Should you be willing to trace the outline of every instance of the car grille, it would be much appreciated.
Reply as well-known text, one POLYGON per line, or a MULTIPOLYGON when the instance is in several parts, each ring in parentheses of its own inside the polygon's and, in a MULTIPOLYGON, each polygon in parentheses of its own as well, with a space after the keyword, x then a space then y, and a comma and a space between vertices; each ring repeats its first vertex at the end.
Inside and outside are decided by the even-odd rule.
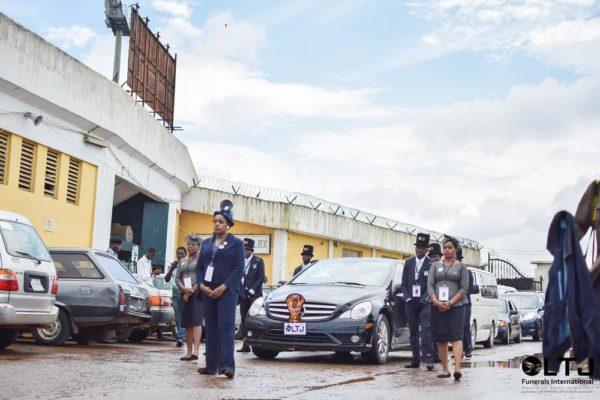
POLYGON ((284 335, 282 328, 281 330, 270 330, 264 334, 261 340, 283 343, 318 344, 341 344, 331 336, 322 332, 307 332, 307 334, 302 336, 294 336, 284 335))
MULTIPOLYGON (((303 307, 304 308, 304 312, 301 317, 302 321, 323 321, 331 318, 337 307, 336 305, 320 303, 306 302, 303 307)), ((287 304, 284 302, 272 302, 267 304, 267 309, 270 317, 274 319, 286 321, 289 319, 289 312, 287 304)))

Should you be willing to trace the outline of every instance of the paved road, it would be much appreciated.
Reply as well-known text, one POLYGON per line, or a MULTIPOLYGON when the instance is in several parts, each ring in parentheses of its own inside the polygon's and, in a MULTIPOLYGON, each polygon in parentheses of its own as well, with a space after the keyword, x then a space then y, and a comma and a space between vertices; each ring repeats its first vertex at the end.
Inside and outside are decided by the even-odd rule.
MULTIPOLYGON (((436 379, 435 374, 424 370, 407 370, 402 367, 409 359, 409 352, 393 353, 389 362, 381 366, 365 365, 356 357, 349 359, 338 359, 330 353, 283 353, 274 361, 261 360, 250 354, 236 354, 237 374, 234 380, 218 377, 200 376, 195 370, 204 364, 202 359, 199 364, 179 361, 182 351, 169 340, 160 342, 150 339, 140 344, 94 345, 82 346, 69 342, 63 347, 49 347, 39 346, 28 340, 21 340, 7 349, 0 351, 0 399, 158 399, 165 400, 189 398, 196 399, 391 399, 485 399, 508 398, 512 396, 540 398, 542 391, 545 398, 599 398, 600 385, 546 385, 521 383, 527 377, 519 367, 524 356, 541 353, 541 343, 524 339, 523 343, 495 347, 492 351, 477 347, 472 360, 464 363, 464 379, 458 383, 448 379, 436 379)), ((544 379, 541 375, 534 379, 544 379)))

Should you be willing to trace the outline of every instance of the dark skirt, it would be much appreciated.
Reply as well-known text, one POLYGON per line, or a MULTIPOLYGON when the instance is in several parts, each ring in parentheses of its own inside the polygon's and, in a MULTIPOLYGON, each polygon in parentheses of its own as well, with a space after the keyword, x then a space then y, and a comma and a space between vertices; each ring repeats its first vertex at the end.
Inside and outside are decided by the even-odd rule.
POLYGON ((432 306, 431 317, 431 322, 432 334, 435 338, 437 342, 448 342, 461 341, 463 338, 464 314, 464 307, 462 306, 451 307, 450 311, 444 312, 440 312, 436 307, 432 306))
POLYGON ((188 327, 199 326, 203 325, 203 304, 199 296, 196 295, 189 297, 187 302, 183 301, 182 297, 181 324, 182 327, 188 327))

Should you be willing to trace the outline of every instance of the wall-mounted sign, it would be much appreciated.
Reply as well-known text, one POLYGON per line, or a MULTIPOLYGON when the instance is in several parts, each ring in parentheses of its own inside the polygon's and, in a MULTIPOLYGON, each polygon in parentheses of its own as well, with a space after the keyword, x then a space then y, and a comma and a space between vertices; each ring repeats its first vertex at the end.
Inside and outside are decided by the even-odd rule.
MULTIPOLYGON (((263 254, 270 254, 271 235, 266 234, 262 235, 249 235, 237 234, 236 236, 243 240, 245 238, 253 239, 255 243, 254 248, 254 254, 258 255, 263 254)), ((212 235, 206 234, 195 234, 203 240, 212 237, 212 235)))
POLYGON ((55 232, 56 226, 55 221, 51 219, 47 218, 45 218, 42 226, 44 231, 51 232, 55 232))

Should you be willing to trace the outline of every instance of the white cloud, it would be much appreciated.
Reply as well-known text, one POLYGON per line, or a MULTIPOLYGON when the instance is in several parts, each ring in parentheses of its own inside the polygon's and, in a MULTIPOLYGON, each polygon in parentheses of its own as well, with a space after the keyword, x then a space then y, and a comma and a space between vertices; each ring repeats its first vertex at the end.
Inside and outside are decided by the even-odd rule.
POLYGON ((168 0, 152 0, 152 7, 156 10, 160 12, 164 12, 173 15, 173 16, 188 19, 192 16, 193 11, 188 1, 168 0))
POLYGON ((54 27, 49 28, 45 37, 49 41, 64 49, 68 49, 73 46, 81 48, 85 46, 98 35, 93 30, 87 27, 79 25, 72 25, 74 26, 54 27))

